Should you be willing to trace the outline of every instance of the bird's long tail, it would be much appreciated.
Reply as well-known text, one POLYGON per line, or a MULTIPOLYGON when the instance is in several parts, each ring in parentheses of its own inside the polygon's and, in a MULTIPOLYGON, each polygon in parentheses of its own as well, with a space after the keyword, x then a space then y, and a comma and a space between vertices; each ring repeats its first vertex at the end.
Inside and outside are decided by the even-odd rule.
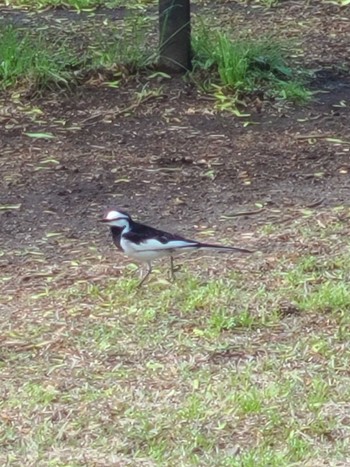
POLYGON ((197 246, 198 249, 208 249, 212 250, 225 251, 230 252, 228 251, 243 253, 253 253, 253 251, 245 248, 236 247, 230 246, 218 245, 206 243, 198 243, 197 246))
POLYGON ((178 241, 176 245, 169 245, 165 244, 157 247, 151 248, 146 248, 138 250, 140 252, 157 252, 155 251, 164 252, 168 251, 171 252, 176 252, 180 253, 181 251, 202 250, 213 250, 230 252, 249 253, 253 253, 253 251, 248 249, 230 246, 217 245, 213 244, 197 242, 193 242, 185 240, 180 240, 182 241, 178 241))

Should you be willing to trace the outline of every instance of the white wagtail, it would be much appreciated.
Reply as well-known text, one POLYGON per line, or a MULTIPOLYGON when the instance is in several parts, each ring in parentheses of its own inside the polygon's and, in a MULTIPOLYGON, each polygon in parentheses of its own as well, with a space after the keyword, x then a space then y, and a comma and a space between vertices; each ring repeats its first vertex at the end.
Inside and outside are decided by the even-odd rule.
POLYGON ((207 249, 231 252, 252 253, 251 250, 229 246, 225 246, 206 243, 186 239, 178 235, 159 230, 149 226, 133 221, 131 217, 127 212, 121 210, 111 209, 106 211, 103 217, 100 221, 110 226, 112 235, 113 241, 117 248, 123 252, 129 257, 139 262, 146 263, 148 267, 147 271, 137 286, 141 286, 152 271, 152 261, 161 257, 170 256, 171 278, 174 279, 174 269, 173 256, 177 253, 196 250, 203 250, 207 249))

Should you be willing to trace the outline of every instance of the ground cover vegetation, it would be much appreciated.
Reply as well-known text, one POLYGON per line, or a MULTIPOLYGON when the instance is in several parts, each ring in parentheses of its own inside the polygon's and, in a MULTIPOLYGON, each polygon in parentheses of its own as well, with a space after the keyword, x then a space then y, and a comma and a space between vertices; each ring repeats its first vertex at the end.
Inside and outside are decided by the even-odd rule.
MULTIPOLYGON (((133 3, 128 5, 129 11, 121 27, 108 23, 103 31, 92 30, 77 39, 77 30, 55 32, 42 28, 30 28, 3 24, 0 32, 1 42, 0 52, 3 58, 0 71, 0 83, 3 88, 19 86, 24 84, 32 90, 41 90, 56 87, 69 87, 83 82, 92 74, 104 72, 114 79, 130 77, 141 73, 153 75, 158 58, 157 43, 153 36, 157 26, 157 15, 148 2, 133 3)), ((308 101, 312 95, 306 86, 309 77, 306 71, 294 64, 295 69, 287 64, 286 49, 291 47, 290 41, 283 46, 276 37, 251 38, 234 30, 228 31, 218 25, 213 29, 208 27, 205 19, 199 18, 193 25, 193 72, 188 74, 185 79, 191 81, 203 91, 216 97, 218 110, 235 111, 240 104, 244 104, 245 96, 254 95, 278 98, 301 103, 308 101)), ((76 9, 83 12, 94 12, 96 7, 121 8, 122 2, 110 2, 104 3, 87 0, 69 2, 51 1, 43 1, 36 3, 16 2, 10 5, 34 8, 61 7, 76 9)))

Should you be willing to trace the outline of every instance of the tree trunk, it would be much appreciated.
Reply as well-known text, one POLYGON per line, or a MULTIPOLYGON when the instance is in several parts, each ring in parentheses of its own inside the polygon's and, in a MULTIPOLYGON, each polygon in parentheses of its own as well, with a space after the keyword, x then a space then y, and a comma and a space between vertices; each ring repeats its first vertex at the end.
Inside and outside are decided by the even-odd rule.
POLYGON ((190 0, 159 0, 159 25, 160 67, 167 71, 175 73, 183 73, 191 69, 191 34, 190 11, 190 0))

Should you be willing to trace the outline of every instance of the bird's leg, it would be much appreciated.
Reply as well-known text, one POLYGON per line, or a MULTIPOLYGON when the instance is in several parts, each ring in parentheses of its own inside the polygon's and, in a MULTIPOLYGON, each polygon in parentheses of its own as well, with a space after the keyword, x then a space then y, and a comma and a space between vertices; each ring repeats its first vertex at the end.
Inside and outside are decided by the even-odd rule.
POLYGON ((170 256, 170 276, 171 280, 175 281, 175 272, 179 271, 181 268, 181 266, 180 265, 176 266, 174 264, 174 260, 173 256, 170 256))
POLYGON ((175 276, 174 261, 173 256, 170 256, 170 272, 171 280, 173 281, 175 280, 175 276))
POLYGON ((147 263, 148 267, 146 274, 143 276, 141 280, 137 286, 137 287, 141 287, 142 285, 145 281, 152 271, 152 266, 150 262, 147 263))

